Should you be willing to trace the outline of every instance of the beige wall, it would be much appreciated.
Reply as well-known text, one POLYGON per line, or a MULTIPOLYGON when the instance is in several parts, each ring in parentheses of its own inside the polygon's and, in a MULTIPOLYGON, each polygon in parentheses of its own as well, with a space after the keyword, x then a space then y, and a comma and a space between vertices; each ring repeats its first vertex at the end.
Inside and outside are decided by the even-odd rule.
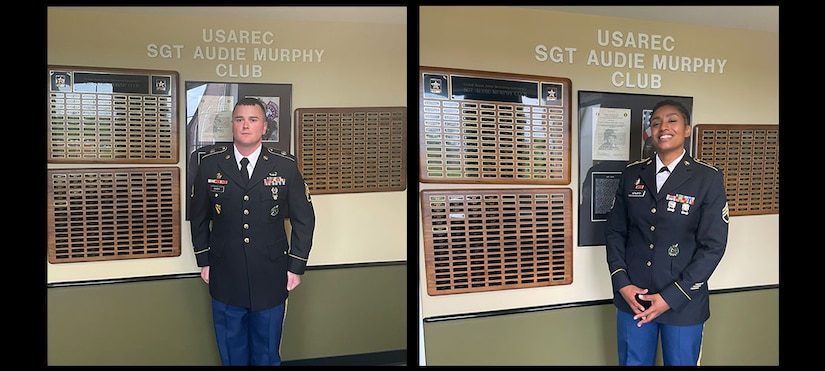
MULTIPOLYGON (((779 111, 778 98, 778 33, 772 33, 688 25, 507 7, 439 7, 420 8, 420 65, 428 66, 571 78, 573 116, 571 120, 572 180, 569 186, 578 198, 578 123, 576 98, 578 90, 640 94, 693 96, 693 124, 778 124, 779 111), (596 40, 599 31, 668 36, 673 40, 673 51, 658 51, 626 47, 600 46, 596 40), (653 54, 727 60, 723 73, 677 72, 653 70, 653 54), (644 68, 618 68, 587 64, 590 50, 644 54, 644 68), (649 83, 646 89, 615 85, 610 76, 617 71, 630 73, 633 80, 637 74, 660 75, 661 86, 655 88, 649 83), (567 54, 561 62, 537 61, 535 50, 538 45, 576 49, 571 60, 567 54)), ((612 298, 603 246, 576 247, 578 225, 573 225, 573 281, 571 285, 438 296, 429 296, 426 291, 424 264, 419 266, 422 317, 528 307, 612 298)), ((778 214, 731 217, 728 250, 709 283, 710 290, 779 284, 778 265, 778 214)), ((419 189, 485 187, 490 185, 420 184, 419 189)), ((419 229, 419 261, 424 262, 423 232, 419 229)), ((578 211, 575 206, 573 220, 577 220, 578 211)), ((519 185, 496 186, 506 188, 519 185)))
MULTIPOLYGON (((186 81, 200 81, 292 84, 293 108, 407 106, 407 41, 406 8, 369 8, 372 18, 349 19, 342 11, 314 6, 312 17, 294 18, 282 17, 290 9, 239 7, 229 7, 214 15, 188 15, 196 12, 176 7, 157 7, 148 12, 135 8, 111 8, 101 12, 97 9, 50 7, 47 11, 47 63, 56 65, 165 70, 179 72, 179 97, 185 97, 183 87, 186 81), (278 48, 324 50, 320 62, 258 62, 251 60, 253 46, 278 48), (208 44, 202 38, 202 29, 271 32, 274 36, 273 45, 255 45, 236 43, 208 44), (212 61, 194 58, 197 46, 246 47, 246 61, 212 61), (241 71, 240 65, 261 65, 261 77, 223 77, 216 70, 218 63, 233 64, 236 71, 241 71), (160 55, 152 57, 148 48, 149 44, 174 46, 169 59, 160 55)), ((407 257, 406 230, 406 191, 313 196, 317 219, 314 245, 309 262, 309 266, 368 262, 405 261, 407 257)), ((124 260, 106 262, 47 264, 48 282, 102 279, 196 272, 188 222, 182 217, 181 257, 124 260)), ((185 98, 179 100, 178 134, 180 154, 177 166, 181 168, 181 189, 185 190, 185 98)), ((103 167, 99 165, 47 164, 49 168, 103 167)), ((185 210, 186 198, 182 195, 181 210, 185 210)))

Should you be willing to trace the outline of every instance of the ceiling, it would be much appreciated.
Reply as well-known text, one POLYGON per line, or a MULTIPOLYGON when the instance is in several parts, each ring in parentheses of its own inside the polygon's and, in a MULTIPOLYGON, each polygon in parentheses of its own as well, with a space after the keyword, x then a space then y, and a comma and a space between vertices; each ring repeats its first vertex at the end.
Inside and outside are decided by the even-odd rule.
POLYGON ((771 32, 779 33, 779 6, 718 6, 711 6, 524 6, 527 8, 615 17, 708 26, 771 32))
MULTIPOLYGON (((771 32, 779 33, 779 6, 755 6, 749 5, 733 6, 591 6, 522 6, 526 8, 626 18, 658 21, 771 32)), ((260 7, 238 6, 208 6, 204 7, 184 6, 156 6, 152 7, 130 6, 105 6, 101 7, 59 7, 67 9, 124 12, 131 13, 228 17, 333 21, 378 23, 407 24, 407 6, 381 6, 369 7, 349 6, 333 7, 299 6, 286 7, 274 6, 260 7), (249 12, 250 8, 256 11, 249 12)))
POLYGON ((375 6, 371 7, 349 6, 200 6, 81 6, 64 7, 54 6, 58 9, 143 14, 154 14, 178 16, 202 16, 215 17, 267 19, 274 20, 283 19, 305 21, 376 23, 393 24, 407 24, 407 6, 375 6))

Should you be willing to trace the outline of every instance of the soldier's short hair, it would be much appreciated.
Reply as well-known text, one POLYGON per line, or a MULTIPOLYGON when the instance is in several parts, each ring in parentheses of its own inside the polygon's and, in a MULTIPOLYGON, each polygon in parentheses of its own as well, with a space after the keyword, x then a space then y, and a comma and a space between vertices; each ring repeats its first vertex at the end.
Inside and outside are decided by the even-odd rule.
POLYGON ((682 115, 686 123, 686 125, 690 125, 690 114, 686 107, 681 103, 675 100, 669 99, 664 100, 660 101, 653 106, 652 111, 653 113, 659 108, 666 106, 671 106, 677 109, 682 115))
MULTIPOLYGON (((259 99, 252 97, 244 97, 239 100, 235 105, 235 109, 239 106, 250 106, 257 105, 261 110, 263 114, 263 118, 266 119, 266 114, 267 110, 263 103, 259 99)), ((234 112, 234 107, 233 110, 234 112)))

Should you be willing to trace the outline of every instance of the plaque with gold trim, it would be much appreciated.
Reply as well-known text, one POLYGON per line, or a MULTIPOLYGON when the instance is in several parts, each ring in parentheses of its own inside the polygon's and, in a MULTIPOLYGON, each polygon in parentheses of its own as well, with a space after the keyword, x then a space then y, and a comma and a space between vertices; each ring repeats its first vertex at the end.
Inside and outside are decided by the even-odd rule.
POLYGON ((420 181, 438 183, 504 183, 564 185, 570 183, 570 128, 571 106, 570 102, 571 80, 566 78, 421 66, 419 71, 420 97, 419 149, 420 181))
POLYGON ((177 119, 177 90, 178 72, 166 71, 66 66, 48 66, 49 79, 47 120, 48 144, 47 160, 51 163, 152 163, 175 164, 178 160, 177 119))

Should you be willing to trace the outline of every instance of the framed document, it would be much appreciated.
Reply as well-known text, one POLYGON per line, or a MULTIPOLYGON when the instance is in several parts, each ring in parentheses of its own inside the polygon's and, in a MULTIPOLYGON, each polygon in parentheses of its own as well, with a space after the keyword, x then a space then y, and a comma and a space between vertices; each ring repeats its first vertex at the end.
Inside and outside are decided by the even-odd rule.
POLYGON ((600 172, 596 171, 592 173, 591 182, 591 222, 606 221, 606 217, 612 206, 613 198, 620 182, 621 172, 600 172))
MULTIPOLYGON (((579 131, 579 177, 584 180, 580 184, 578 246, 596 246, 605 244, 604 235, 605 224, 620 174, 628 163, 656 155, 653 151, 649 125, 653 106, 662 99, 672 99, 682 103, 692 113, 693 98, 688 96, 671 96, 588 91, 578 91, 579 131)), ((691 154, 691 137, 685 139, 685 150, 691 154)))

